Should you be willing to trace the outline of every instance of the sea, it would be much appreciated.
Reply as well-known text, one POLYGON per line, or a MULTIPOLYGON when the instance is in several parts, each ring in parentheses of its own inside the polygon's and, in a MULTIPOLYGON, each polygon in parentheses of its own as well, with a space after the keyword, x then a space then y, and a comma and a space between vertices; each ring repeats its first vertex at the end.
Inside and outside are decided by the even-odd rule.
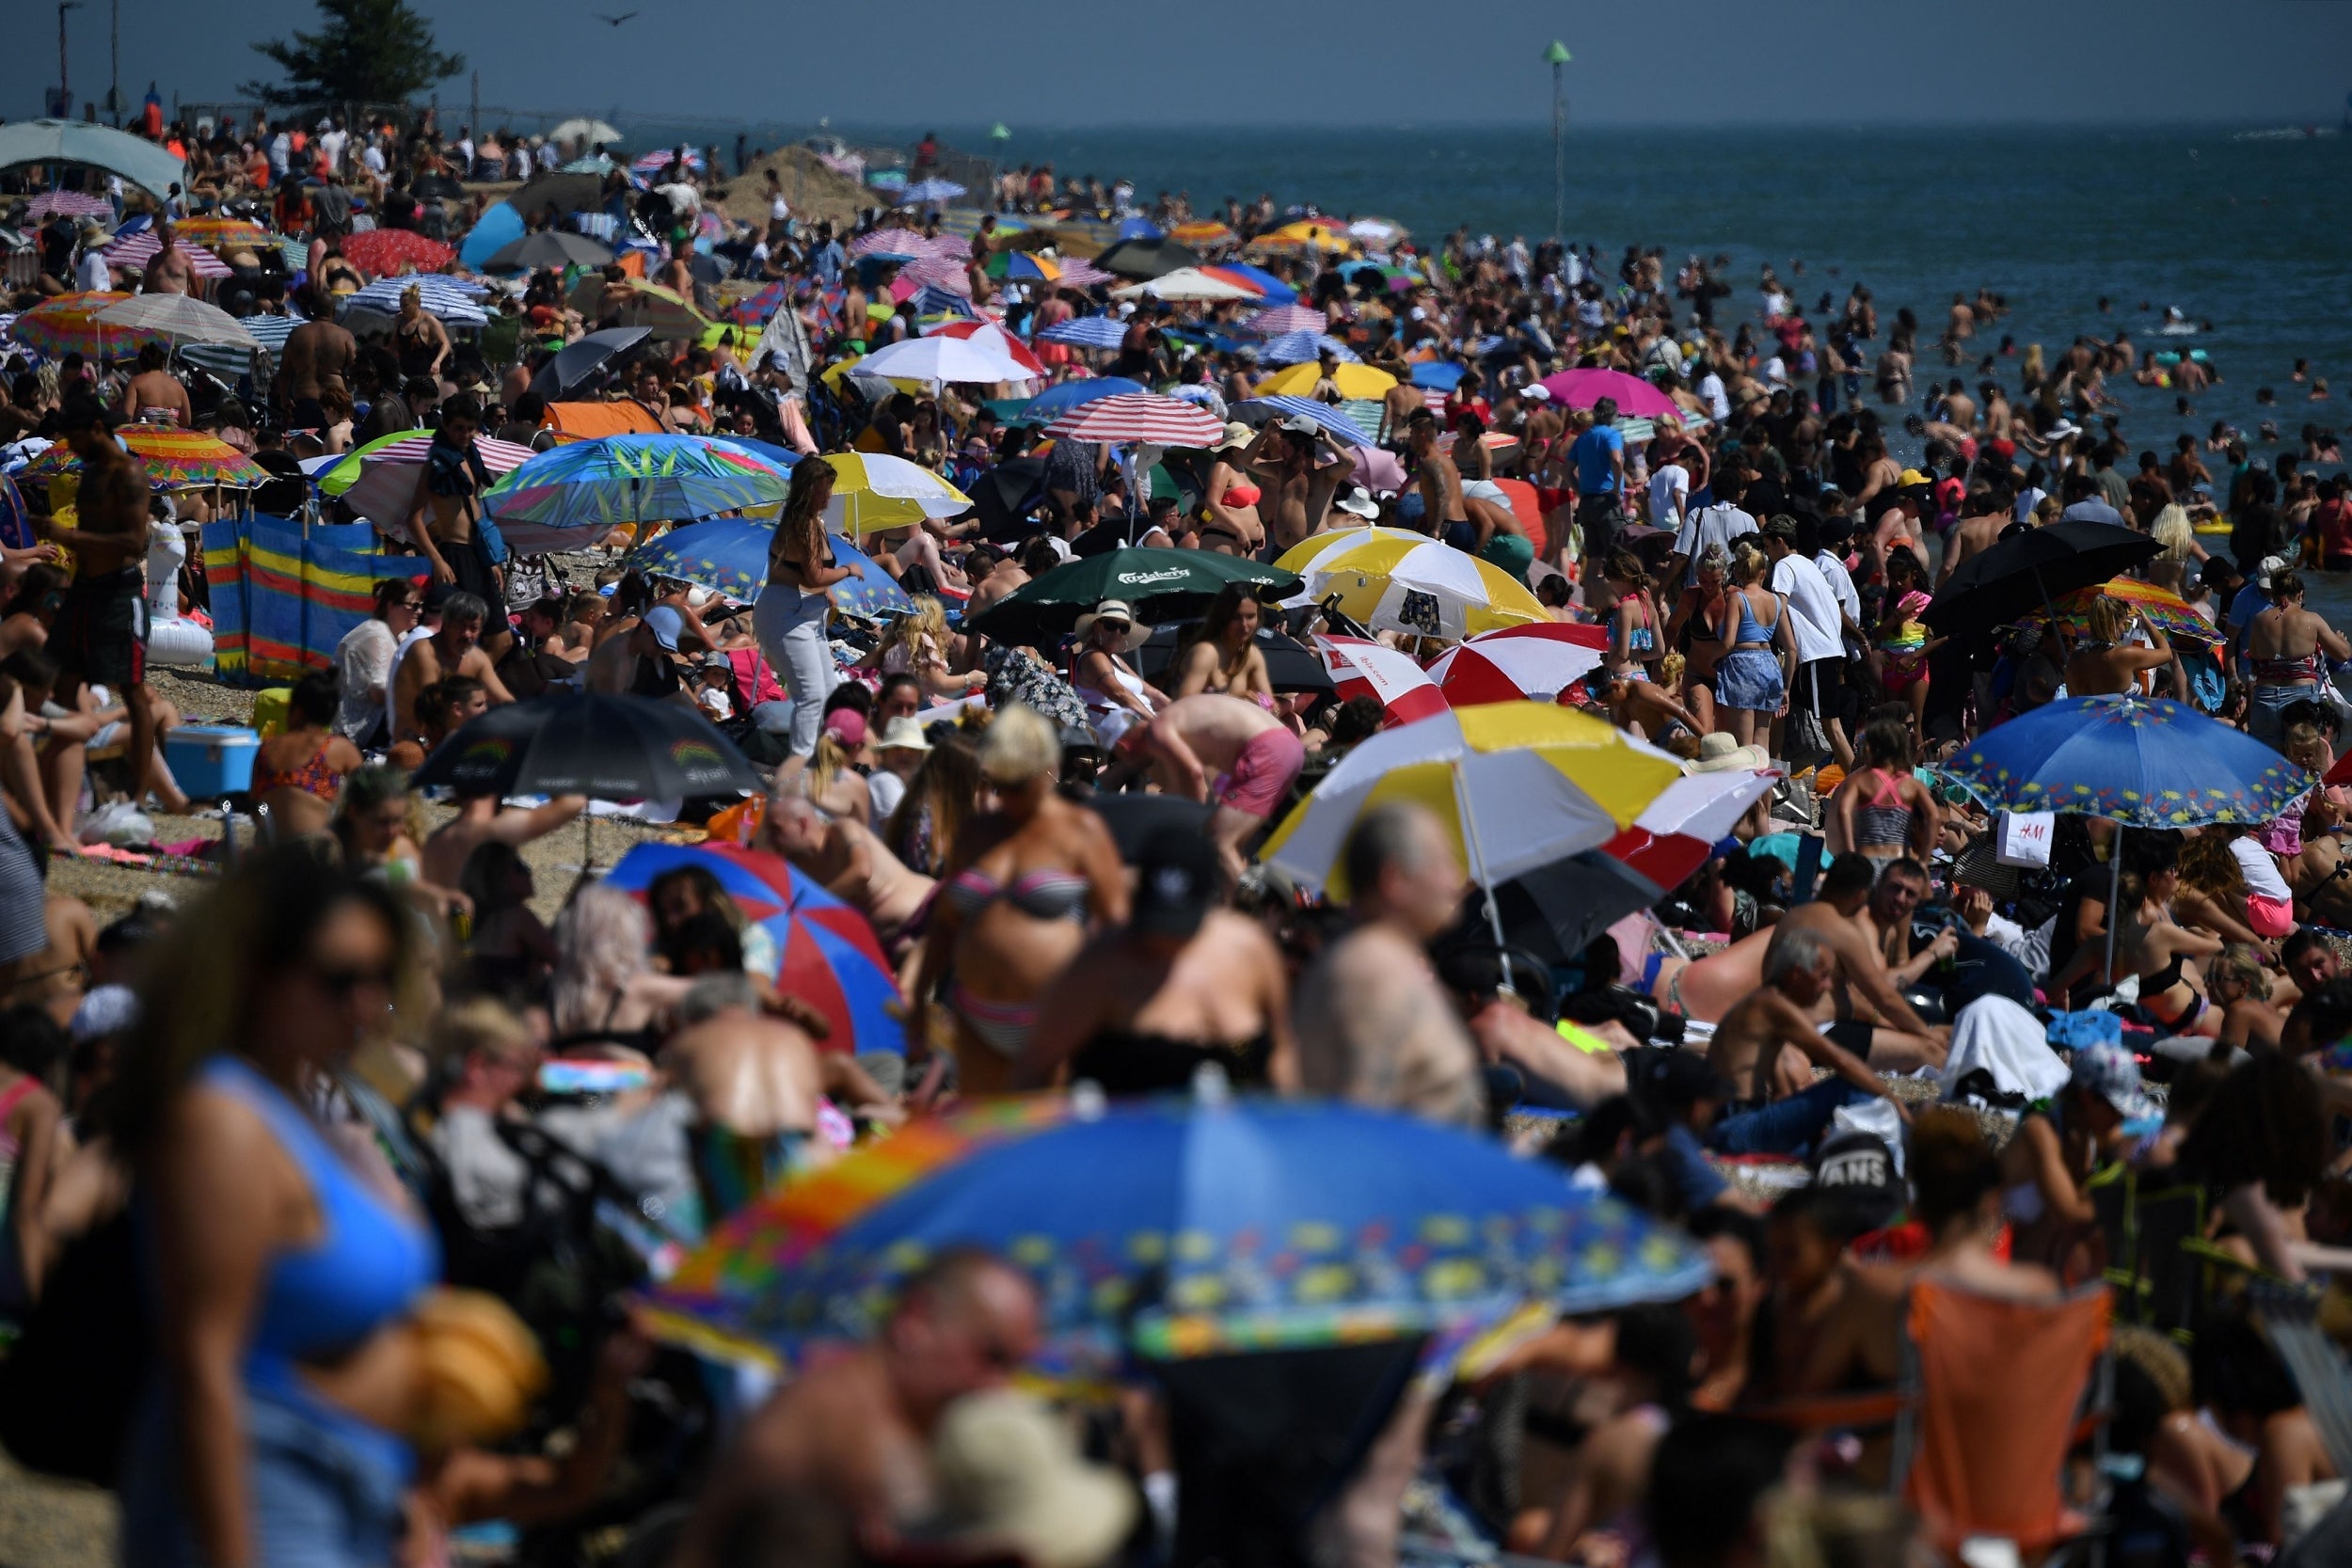
MULTIPOLYGON (((1757 317, 1760 269, 1772 265, 1807 312, 1836 305, 1857 281, 1871 289, 1883 328, 1907 305, 1922 325, 1912 409, 1880 408, 1891 426, 1920 405, 1930 376, 1978 383, 1982 355, 2014 396, 2023 348, 2040 342, 2051 357, 2079 336, 2128 332, 2137 346, 2203 352, 2219 380, 2181 411, 2170 390, 2116 383, 2121 435, 2136 453, 2231 425, 2265 459, 2297 450, 2303 425, 2352 426, 2352 135, 2337 125, 1947 128, 1658 129, 1579 127, 1571 115, 1562 144, 1561 226, 1571 242, 1597 245, 1611 273, 1625 245, 1663 246, 1672 269, 1686 255, 1727 259, 1719 324, 1757 317), (2004 297, 2011 313, 1970 342, 1968 363, 1947 367, 1934 345, 1952 297, 1982 287, 2004 297), (2166 307, 2176 307, 2199 330, 2171 338, 2156 333, 2166 307), (2309 362, 2305 383, 2290 380, 2296 359, 2309 362)), ((1387 216, 1431 242, 1454 229, 1533 243, 1554 230, 1555 161, 1549 124, 1520 128, 1027 129, 992 144, 983 126, 831 127, 849 140, 907 145, 930 129, 951 147, 993 150, 1000 164, 1052 164, 1057 175, 1131 180, 1146 204, 1161 190, 1188 193, 1197 213, 1268 193, 1282 206, 1311 202, 1327 214, 1387 216)), ((809 128, 749 127, 754 146, 801 139, 809 128)), ((659 146, 680 131, 628 124, 630 146, 659 146)), ((2352 623, 2352 587, 2339 600, 2352 623)))

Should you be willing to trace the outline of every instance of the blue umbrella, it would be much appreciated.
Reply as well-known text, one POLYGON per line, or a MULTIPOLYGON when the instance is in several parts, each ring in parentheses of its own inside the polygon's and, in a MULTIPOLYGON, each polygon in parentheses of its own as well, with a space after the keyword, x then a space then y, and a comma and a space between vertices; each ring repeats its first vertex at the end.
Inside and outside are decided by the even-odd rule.
POLYGON ((936 317, 952 316, 966 320, 977 320, 977 313, 969 298, 937 284, 925 284, 910 296, 908 303, 913 305, 918 319, 927 320, 936 317))
POLYGON ((548 531, 666 520, 692 519, 783 501, 788 483, 783 473, 757 457, 701 437, 672 435, 627 435, 568 444, 532 457, 507 474, 484 499, 489 515, 501 523, 516 547, 532 547, 519 537, 518 527, 548 531))
POLYGON ((479 271, 489 259, 509 244, 522 237, 525 231, 524 217, 508 202, 502 201, 490 206, 474 224, 460 245, 458 255, 460 262, 469 269, 479 271))
POLYGON ((1255 265, 1232 261, 1215 263, 1219 271, 1241 276, 1261 289, 1265 306, 1277 306, 1297 303, 1299 296, 1297 291, 1274 274, 1255 265))
POLYGON ((1416 362, 1410 367, 1409 379, 1413 385, 1424 389, 1451 393, 1467 372, 1463 365, 1441 361, 1416 362))
POLYGON ((1085 316, 1042 329, 1036 336, 1042 341, 1073 346, 1099 349, 1117 349, 1122 344, 1127 324, 1118 319, 1102 316, 1085 316))
MULTIPOLYGON (((775 534, 772 518, 719 518, 669 531, 631 550, 628 560, 642 571, 708 588, 739 602, 755 601, 767 579, 769 549, 775 534)), ((870 621, 914 609, 911 597, 869 558, 845 538, 834 535, 830 544, 837 562, 862 564, 865 576, 846 578, 828 592, 835 607, 870 621)))
POLYGON ((1158 240, 1165 237, 1164 231, 1147 219, 1137 216, 1128 218, 1120 222, 1116 229, 1114 238, 1118 240, 1140 239, 1145 240, 1158 240))
POLYGON ((1256 425, 1277 417, 1302 418, 1311 421, 1346 445, 1373 449, 1377 443, 1349 420, 1340 409, 1308 399, 1288 395, 1275 395, 1246 400, 1232 406, 1232 417, 1244 423, 1256 425))
MULTIPOLYGON (((2320 782, 2317 777, 2246 734, 2170 700, 2102 695, 2059 700, 1988 730, 1943 768, 1992 809, 2017 812, 2051 811, 2112 818, 2119 826, 2118 843, 2110 850, 2111 873, 2121 875, 2121 829, 2267 824, 2320 782)), ((2109 921, 2108 956, 2112 959, 2115 922, 2109 921)))
POLYGON ((1346 343, 1327 334, 1302 330, 1281 334, 1268 341, 1260 351, 1261 363, 1273 366, 1282 366, 1316 360, 1324 350, 1330 350, 1342 363, 1360 363, 1360 356, 1346 343))
POLYGON ((1454 1342, 1525 1313, 1587 1312, 1686 1296, 1712 1276, 1708 1255, 1627 1205, 1574 1188, 1555 1164, 1512 1157, 1492 1140, 1409 1117, 1338 1104, 1206 1096, 1089 1107, 1081 1099, 1012 1101, 911 1128, 802 1183, 787 1183, 723 1226, 650 1302, 658 1317, 716 1342, 764 1346, 788 1357, 814 1342, 866 1338, 908 1275, 953 1246, 994 1249, 1035 1279, 1043 1307, 1049 1370, 1110 1370, 1131 1354, 1161 1360, 1440 1336, 1454 1342))
POLYGON ((1047 388, 1023 405, 1015 419, 1020 423, 1042 425, 1073 408, 1105 397, 1148 390, 1142 385, 1125 377, 1106 376, 1063 383, 1047 388))

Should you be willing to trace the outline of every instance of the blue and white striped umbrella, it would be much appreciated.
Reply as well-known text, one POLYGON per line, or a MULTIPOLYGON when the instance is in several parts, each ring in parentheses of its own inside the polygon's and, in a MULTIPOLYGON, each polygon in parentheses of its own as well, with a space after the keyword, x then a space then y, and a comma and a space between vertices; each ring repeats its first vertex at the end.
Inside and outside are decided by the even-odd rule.
POLYGON ((1233 419, 1255 427, 1279 417, 1302 418, 1311 421, 1346 445, 1370 448, 1377 444, 1352 422, 1342 408, 1293 395, 1275 395, 1243 401, 1232 407, 1233 419))
POLYGON ((1044 329, 1036 335, 1042 341, 1073 346, 1100 349, 1116 349, 1120 346, 1126 333, 1126 325, 1123 321, 1104 316, 1088 316, 1077 318, 1044 329))
POLYGON ((293 331, 304 324, 306 318, 291 315, 256 315, 240 319, 240 325, 267 350, 275 355, 282 352, 293 331))
POLYGON ((926 284, 910 296, 908 303, 914 305, 918 320, 943 315, 951 315, 969 320, 977 319, 977 312, 969 299, 937 284, 926 284))
POLYGON ((965 186, 947 180, 933 178, 908 184, 900 194, 901 203, 911 205, 932 203, 945 203, 966 194, 965 186))
POLYGON ((1261 364, 1279 367, 1315 360, 1324 350, 1329 349, 1343 364, 1361 362, 1359 356, 1344 342, 1327 334, 1301 330, 1282 334, 1270 340, 1260 352, 1261 364))
POLYGON ((344 309, 370 311, 389 316, 398 315, 402 294, 410 287, 419 289, 421 309, 449 325, 478 327, 487 325, 487 314, 466 289, 453 280, 435 275, 412 275, 377 279, 348 297, 344 309))

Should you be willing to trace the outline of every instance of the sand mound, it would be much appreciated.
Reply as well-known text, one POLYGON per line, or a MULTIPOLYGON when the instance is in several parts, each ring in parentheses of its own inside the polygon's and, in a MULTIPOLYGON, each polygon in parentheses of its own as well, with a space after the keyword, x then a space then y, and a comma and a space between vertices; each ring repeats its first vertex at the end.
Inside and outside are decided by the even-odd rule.
POLYGON ((874 204, 877 198, 855 181, 822 164, 812 150, 797 146, 781 149, 756 159, 747 172, 730 181, 722 208, 729 217, 744 222, 763 223, 767 220, 766 171, 772 166, 796 217, 805 222, 831 221, 837 226, 853 220, 861 207, 874 204))

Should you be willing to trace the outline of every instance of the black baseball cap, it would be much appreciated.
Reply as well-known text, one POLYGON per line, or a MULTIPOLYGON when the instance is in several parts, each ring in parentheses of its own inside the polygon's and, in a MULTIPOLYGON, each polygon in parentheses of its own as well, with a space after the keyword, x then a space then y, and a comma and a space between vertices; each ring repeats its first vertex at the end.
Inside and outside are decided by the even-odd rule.
POLYGON ((1905 1206, 1907 1192, 1903 1179, 1898 1175, 1895 1155, 1885 1140, 1873 1133, 1857 1130, 1833 1133, 1816 1148, 1812 1176, 1813 1184, 1824 1191, 1838 1227, 1848 1235, 1861 1235, 1891 1225, 1905 1206))
POLYGON ((1130 930, 1141 936, 1190 939, 1223 897, 1223 873, 1212 843, 1196 832, 1168 827, 1152 834, 1144 844, 1136 859, 1137 885, 1131 911, 1130 930))

